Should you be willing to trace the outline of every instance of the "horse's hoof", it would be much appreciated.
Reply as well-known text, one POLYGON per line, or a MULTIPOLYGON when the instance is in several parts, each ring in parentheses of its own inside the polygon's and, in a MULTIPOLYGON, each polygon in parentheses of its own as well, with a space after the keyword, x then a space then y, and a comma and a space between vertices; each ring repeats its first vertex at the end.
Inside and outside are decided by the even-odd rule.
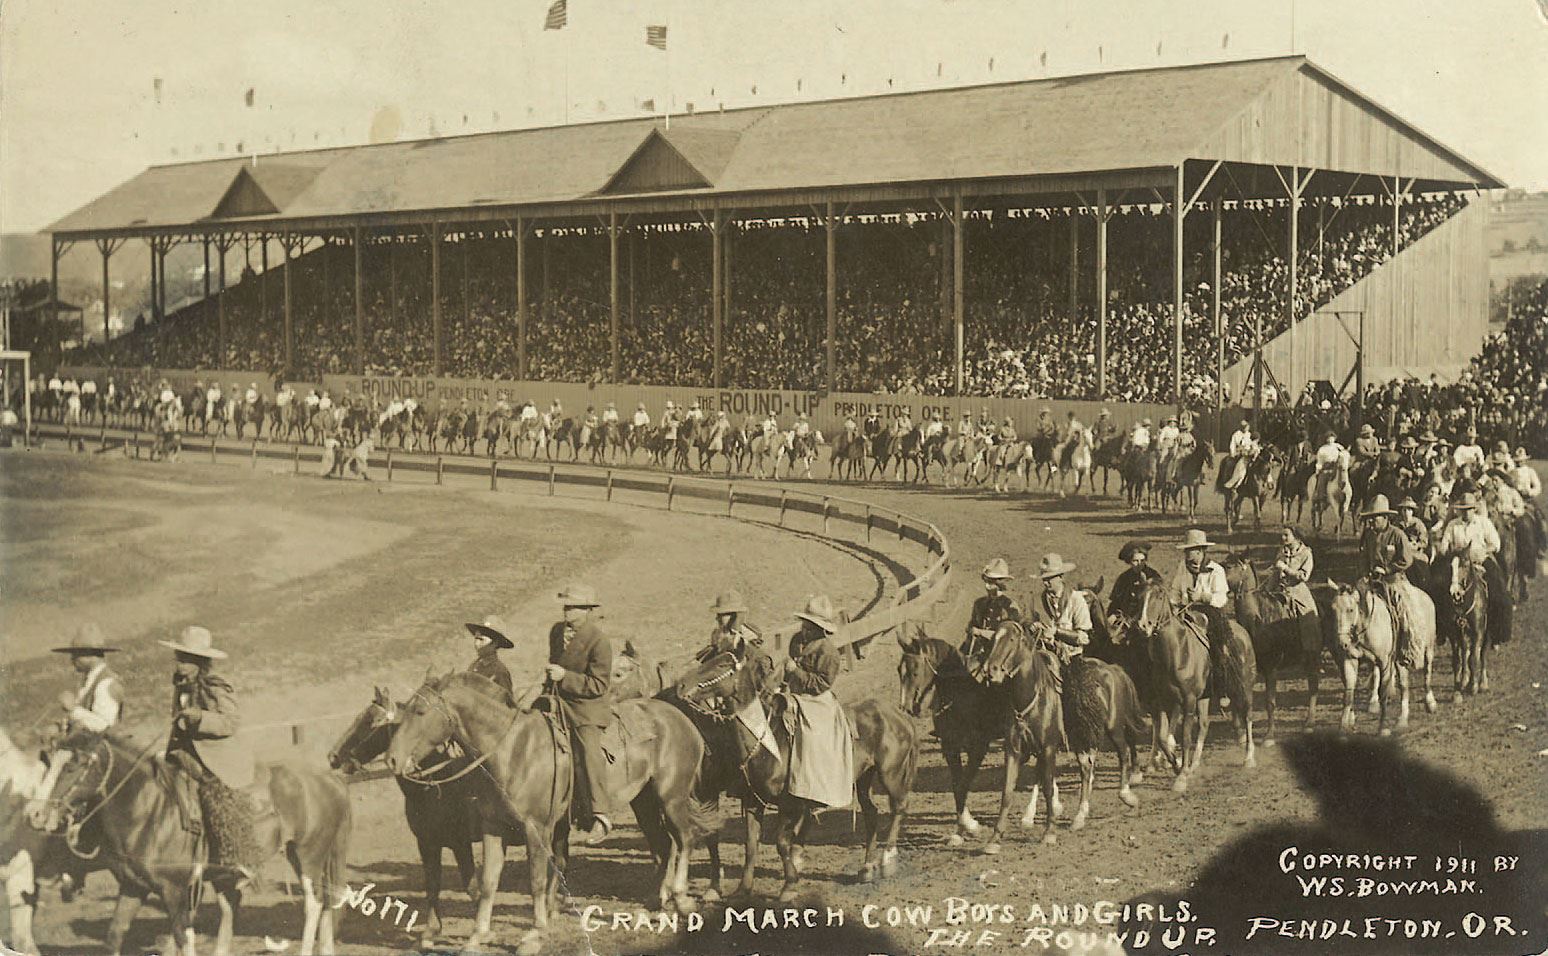
POLYGON ((795 884, 788 884, 782 888, 776 900, 781 903, 790 903, 796 901, 798 897, 798 892, 795 884))
POLYGON ((1257 767, 1257 763, 1255 755, 1251 753, 1247 753, 1244 758, 1243 767, 1246 769, 1254 769, 1257 767))
POLYGON ((1384 737, 1388 737, 1392 736, 1393 732, 1392 728, 1388 727, 1382 727, 1379 731, 1379 736, 1384 737))
POLYGON ((858 871, 858 878, 859 882, 868 884, 876 882, 877 876, 877 867, 873 864, 866 864, 858 871))
POLYGON ((1057 844, 1058 840, 1057 836, 1051 828, 1044 833, 1041 842, 1045 845, 1051 846, 1057 844))
POLYGON ((1136 795, 1129 789, 1126 788, 1119 791, 1119 798, 1125 805, 1131 808, 1135 808, 1139 805, 1139 801, 1136 795))
POLYGON ((540 931, 534 929, 528 931, 522 938, 516 948, 517 956, 538 956, 542 950, 543 937, 540 931))
POLYGON ((1087 824, 1087 816, 1086 811, 1078 811, 1072 819, 1070 827, 1072 831, 1076 831, 1084 829, 1087 824))
POLYGON ((1171 789, 1177 793, 1182 793, 1187 790, 1188 782, 1186 774, 1179 774, 1174 780, 1171 789))
POLYGON ((991 841, 981 848, 980 853, 987 856, 995 856, 1001 854, 1001 844, 997 841, 991 841))
MULTIPOLYGON (((1277 740, 1271 736, 1265 736, 1261 743, 1266 747, 1277 747, 1277 740)), ((1312 729, 1309 721, 1307 729, 1312 729)))
POLYGON ((884 851, 880 867, 881 876, 885 878, 894 875, 899 865, 899 853, 897 849, 893 848, 884 851))
POLYGON ((1130 775, 1130 785, 1136 785, 1141 784, 1145 778, 1145 774, 1143 770, 1135 769, 1130 775))
POLYGON ((720 901, 722 897, 720 890, 716 887, 712 886, 705 889, 701 896, 701 900, 706 903, 715 903, 720 901))
POLYGON ((965 840, 961 833, 957 832, 953 832, 946 838, 946 846, 954 848, 962 847, 965 843, 965 840))
POLYGON ((677 913, 681 915, 687 915, 698 911, 699 906, 697 901, 691 896, 685 893, 674 894, 673 901, 677 913))
POLYGON ((1438 703, 1436 699, 1433 695, 1427 695, 1424 702, 1424 707, 1427 713, 1433 714, 1438 711, 1438 703))

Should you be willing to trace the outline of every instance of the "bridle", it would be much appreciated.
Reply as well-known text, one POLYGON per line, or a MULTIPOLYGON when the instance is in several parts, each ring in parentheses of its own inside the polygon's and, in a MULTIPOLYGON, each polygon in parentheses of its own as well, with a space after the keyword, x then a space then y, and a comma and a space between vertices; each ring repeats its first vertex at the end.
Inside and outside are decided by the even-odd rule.
MULTIPOLYGON (((450 757, 428 768, 406 768, 397 775, 402 779, 421 786, 434 787, 452 783, 470 774, 484 764, 495 751, 491 749, 475 757, 467 766, 444 777, 434 777, 430 776, 453 764, 457 758, 450 757)), ((451 728, 448 739, 467 752, 473 752, 464 724, 438 689, 427 685, 415 691, 410 699, 419 699, 427 701, 447 720, 451 728)), ((496 749, 508 739, 514 731, 522 713, 519 709, 509 726, 502 735, 496 749)))
MULTIPOLYGON (((82 828, 116 796, 133 777, 134 771, 142 764, 162 738, 159 734, 143 749, 120 781, 109 790, 108 786, 116 766, 116 752, 107 739, 99 737, 88 761, 87 771, 60 794, 51 795, 43 803, 42 811, 57 810, 65 821, 65 843, 73 854, 82 859, 91 860, 99 855, 100 847, 87 853, 79 848, 79 835, 82 828), (84 801, 77 799, 76 794, 83 780, 89 779, 89 769, 97 764, 103 751, 107 754, 106 767, 84 801), (74 805, 78 802, 91 802, 90 809, 77 820, 74 805)), ((76 759, 76 754, 72 751, 71 760, 76 759)))

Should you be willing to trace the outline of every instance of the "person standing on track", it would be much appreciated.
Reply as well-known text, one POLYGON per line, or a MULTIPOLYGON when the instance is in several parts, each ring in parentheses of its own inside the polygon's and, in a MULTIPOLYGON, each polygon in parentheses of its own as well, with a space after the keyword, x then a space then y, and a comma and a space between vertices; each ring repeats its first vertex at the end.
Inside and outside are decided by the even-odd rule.
POLYGON ((466 671, 487 678, 504 689, 508 693, 514 694, 512 677, 504 662, 497 656, 500 650, 513 648, 514 644, 506 635, 507 628, 501 618, 491 615, 485 617, 482 623, 465 623, 465 627, 472 637, 475 650, 475 658, 466 671))
POLYGON ((557 595, 565 618, 551 628, 549 636, 549 662, 544 670, 548 687, 558 699, 564 719, 568 723, 576 752, 574 762, 577 779, 577 796, 585 799, 578 818, 593 820, 585 841, 589 846, 601 843, 613 829, 611 820, 612 808, 606 772, 608 761, 600 743, 611 718, 611 679, 613 651, 594 616, 600 604, 590 585, 572 584, 557 595))

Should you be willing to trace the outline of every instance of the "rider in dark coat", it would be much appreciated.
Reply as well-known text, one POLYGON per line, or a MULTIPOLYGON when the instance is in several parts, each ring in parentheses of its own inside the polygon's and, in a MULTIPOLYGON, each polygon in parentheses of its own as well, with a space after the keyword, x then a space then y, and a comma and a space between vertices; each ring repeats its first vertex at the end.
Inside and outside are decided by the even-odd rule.
POLYGON ((1119 559, 1130 566, 1116 578, 1110 593, 1109 613, 1120 609, 1127 613, 1133 611, 1140 595, 1152 584, 1162 582, 1162 575, 1147 563, 1151 545, 1147 542, 1132 539, 1119 550, 1119 559))
POLYGON ((976 676, 990 656, 993 646, 992 638, 997 629, 1006 621, 1024 621, 1023 611, 1005 589, 1012 578, 1005 558, 995 558, 984 568, 981 575, 987 593, 974 601, 961 652, 970 672, 976 676))
POLYGON ((513 648, 514 644, 506 635, 507 628, 499 617, 490 615, 481 624, 467 623, 465 627, 473 637, 476 651, 475 661, 468 667, 468 672, 487 678, 503 688, 508 693, 514 694, 512 675, 498 655, 500 650, 513 648))
POLYGON ((603 732, 612 719, 611 675, 614 651, 598 624, 590 617, 599 605, 592 587, 577 584, 569 586, 557 596, 564 608, 565 620, 554 625, 549 634, 550 656, 545 672, 549 685, 558 696, 576 748, 575 768, 593 823, 586 841, 590 846, 600 843, 612 830, 610 797, 607 788, 607 758, 601 747, 603 732))

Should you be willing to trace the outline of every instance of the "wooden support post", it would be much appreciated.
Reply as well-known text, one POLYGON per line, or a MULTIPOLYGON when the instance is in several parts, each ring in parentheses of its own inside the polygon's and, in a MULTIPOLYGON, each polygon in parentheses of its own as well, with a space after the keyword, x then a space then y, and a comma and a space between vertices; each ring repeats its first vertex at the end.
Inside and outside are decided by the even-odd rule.
POLYGON ((207 235, 202 238, 203 272, 203 299, 208 300, 211 295, 210 245, 210 239, 207 235))
POLYGON ((219 289, 217 305, 217 345, 220 365, 224 366, 226 360, 228 336, 228 323, 226 311, 227 289, 226 262, 226 253, 229 248, 229 241, 224 237, 217 240, 219 282, 219 289))
POLYGON ((964 248, 963 196, 960 189, 953 195, 953 228, 952 265, 953 269, 953 316, 955 347, 955 394, 960 397, 963 393, 965 385, 965 323, 964 248))
POLYGON ((1217 414, 1224 406, 1225 333, 1222 309, 1222 240, 1223 200, 1218 198, 1212 204, 1213 231, 1212 236, 1212 274, 1211 278, 1213 326, 1215 330, 1216 346, 1216 402, 1217 414))
POLYGON ((1174 387, 1173 403, 1181 407, 1184 393, 1182 381, 1183 327, 1183 275, 1184 253, 1184 224, 1186 196, 1184 190, 1184 164, 1176 166, 1176 175, 1173 198, 1173 296, 1174 344, 1173 355, 1174 387))
POLYGON ((1068 306, 1068 314, 1071 327, 1078 325, 1079 298, 1079 225, 1081 209, 1077 205, 1071 207, 1069 221, 1068 306))
POLYGON ((733 512, 735 499, 734 490, 734 482, 727 482, 727 514, 729 515, 733 512))
POLYGON ((302 724, 291 724, 291 730, 292 746, 299 747, 303 744, 304 738, 304 729, 302 724))
POLYGON ((166 257, 172 246, 171 240, 163 240, 160 245, 158 260, 158 297, 159 306, 158 317, 166 318, 167 292, 166 267, 166 257))
POLYGON ((432 316, 433 342, 433 371, 436 376, 444 374, 443 357, 443 334, 441 292, 441 227, 439 222, 432 222, 431 228, 432 316))
POLYGON ((669 476, 667 487, 667 505, 666 510, 671 511, 673 504, 673 500, 675 496, 675 478, 669 476))
MULTIPOLYGON (((269 237, 264 233, 260 238, 260 263, 261 271, 258 277, 258 282, 260 298, 260 315, 266 322, 269 317, 268 306, 269 266, 268 253, 269 237)), ((250 238, 244 235, 244 248, 245 268, 251 270, 251 260, 250 253, 251 249, 250 238)))
POLYGON ((398 323, 398 288, 396 268, 397 248, 398 243, 396 234, 389 237, 388 250, 389 280, 389 321, 395 328, 398 323))
POLYGON ((362 231, 357 225, 353 231, 354 269, 354 346, 356 375, 363 375, 365 371, 365 312, 364 293, 362 231))
POLYGON ((293 237, 287 234, 282 237, 282 246, 284 254, 283 297, 283 353, 285 373, 287 377, 295 375, 293 360, 293 287, 292 276, 293 268, 292 249, 293 237))
POLYGON ((439 486, 443 484, 444 468, 444 460, 442 455, 436 455, 436 484, 439 486))
POLYGON ((606 489, 605 496, 607 501, 611 502, 613 494, 613 482, 614 474, 612 469, 606 470, 606 489))
POLYGON ((712 244, 711 295, 712 301, 712 386, 717 389, 723 387, 723 355, 722 346, 723 324, 723 227, 722 210, 716 209, 713 214, 710 229, 712 244))
POLYGON ((298 474, 300 473, 300 445, 293 445, 293 473, 298 474))
POLYGON ((781 489, 780 494, 780 500, 778 526, 783 527, 785 519, 787 506, 787 497, 788 493, 785 489, 781 489))
POLYGON ((608 221, 609 249, 610 328, 610 381, 616 383, 620 380, 621 364, 620 335, 619 255, 619 232, 618 219, 616 210, 610 210, 608 221))
POLYGON ((256 469, 258 461, 258 442, 257 438, 254 438, 251 447, 251 457, 252 467, 256 469))
POLYGON ((159 240, 153 237, 148 240, 151 255, 150 262, 150 304, 151 318, 153 322, 159 319, 159 299, 157 294, 158 280, 158 254, 159 240))
POLYGON ((829 496, 824 496, 822 500, 822 508, 823 530, 824 536, 830 536, 830 518, 831 500, 829 496))
POLYGON ((471 327, 471 295, 470 266, 471 238, 465 229, 460 235, 459 244, 461 252, 462 273, 461 294, 465 325, 471 327))
POLYGON ((498 460, 491 460, 490 465, 490 491, 498 491, 498 460))
POLYGON ((723 328, 731 322, 732 312, 732 254, 733 240, 735 233, 735 224, 729 215, 724 225, 722 237, 722 294, 723 298, 722 313, 722 324, 723 328))
POLYGON ((393 458, 391 448, 386 448, 386 457, 385 468, 388 482, 392 482, 393 472, 393 458))
POLYGON ((1285 379, 1280 383, 1283 393, 1279 397, 1280 404, 1293 403, 1296 390, 1298 322, 1299 317, 1297 304, 1298 284, 1298 230, 1303 188, 1299 166, 1292 166, 1288 214, 1287 298, 1286 304, 1289 353, 1285 379))
POLYGON ((826 205, 825 228, 826 239, 825 254, 825 288, 826 318, 825 353, 825 383, 827 390, 831 393, 837 390, 836 350, 837 333, 836 254, 836 226, 834 204, 830 200, 826 205))
POLYGON ((525 381, 527 376, 527 351, 528 297, 526 275, 526 245, 527 227, 524 217, 518 216, 515 222, 516 257, 517 373, 517 381, 525 381))
POLYGON ((866 540, 868 544, 871 541, 873 520, 872 509, 870 505, 867 505, 865 510, 866 524, 866 540))
POLYGON ((548 492, 551 497, 556 494, 556 469, 554 465, 550 465, 548 479, 548 492))
POLYGON ((96 243, 102 258, 102 290, 103 312, 103 341, 105 345, 110 340, 111 334, 110 318, 111 314, 110 300, 111 290, 109 271, 109 261, 114 248, 115 240, 105 239, 98 239, 96 243))
POLYGON ((1105 187, 1097 190, 1096 233, 1096 287, 1098 330, 1097 355, 1098 370, 1097 375, 1097 394, 1093 397, 1101 401, 1107 394, 1107 315, 1108 309, 1107 296, 1107 227, 1110 214, 1108 207, 1105 187))
POLYGON ((217 450, 218 451, 215 437, 211 436, 208 438, 212 464, 218 462, 217 450))

